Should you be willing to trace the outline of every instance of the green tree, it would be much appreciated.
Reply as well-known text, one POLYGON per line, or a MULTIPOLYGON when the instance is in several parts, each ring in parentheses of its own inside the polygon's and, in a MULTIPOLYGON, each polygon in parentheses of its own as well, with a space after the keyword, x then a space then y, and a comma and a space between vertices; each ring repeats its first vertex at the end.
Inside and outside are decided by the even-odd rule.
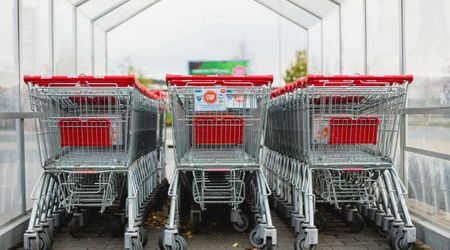
POLYGON ((296 80, 301 77, 305 77, 307 74, 307 58, 306 51, 304 50, 300 50, 296 52, 296 58, 294 63, 291 63, 290 67, 286 70, 284 77, 285 84, 286 83, 290 83, 296 80))

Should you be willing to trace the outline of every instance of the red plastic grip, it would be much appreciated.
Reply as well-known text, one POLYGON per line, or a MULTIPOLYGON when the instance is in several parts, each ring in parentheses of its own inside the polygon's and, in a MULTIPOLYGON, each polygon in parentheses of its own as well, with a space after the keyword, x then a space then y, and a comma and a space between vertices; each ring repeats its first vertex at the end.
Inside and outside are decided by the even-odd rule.
POLYGON ((233 76, 211 75, 176 75, 166 74, 166 81, 167 85, 180 86, 212 86, 216 85, 227 86, 261 86, 271 84, 273 81, 273 75, 263 75, 241 76, 233 76))
POLYGON ((134 75, 122 76, 57 76, 35 76, 25 75, 24 80, 25 84, 31 84, 36 85, 42 87, 75 87, 79 86, 100 87, 134 87, 138 89, 142 94, 152 99, 160 99, 153 92, 141 85, 137 79, 134 75))

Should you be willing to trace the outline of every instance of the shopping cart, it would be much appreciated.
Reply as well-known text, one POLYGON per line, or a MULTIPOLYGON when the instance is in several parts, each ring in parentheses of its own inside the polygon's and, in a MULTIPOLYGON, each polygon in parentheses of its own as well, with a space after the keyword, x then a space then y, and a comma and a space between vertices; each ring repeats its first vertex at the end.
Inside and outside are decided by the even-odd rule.
POLYGON ((160 94, 148 90, 141 86, 134 76, 105 76, 101 77, 85 76, 68 77, 64 76, 43 77, 39 76, 25 76, 24 81, 28 85, 32 110, 40 114, 36 120, 36 129, 41 163, 43 171, 33 191, 34 204, 28 228, 24 236, 24 249, 49 249, 53 240, 53 229, 62 225, 66 212, 73 216, 68 228, 72 236, 80 237, 90 215, 97 207, 102 214, 107 208, 116 213, 111 225, 114 236, 125 233, 125 241, 124 245, 126 249, 142 249, 147 240, 146 232, 143 226, 143 220, 147 215, 157 192, 163 184, 164 174, 162 154, 164 124, 159 121, 164 118, 165 106, 160 94))
POLYGON ((284 216, 291 219, 291 223, 298 235, 295 244, 295 249, 309 249, 318 243, 317 231, 324 229, 326 220, 316 208, 316 203, 329 204, 337 210, 342 212, 344 218, 349 224, 351 231, 358 232, 364 227, 364 216, 374 221, 380 231, 387 235, 396 249, 407 249, 415 240, 415 228, 411 221, 405 201, 406 191, 393 167, 399 129, 399 114, 404 109, 408 84, 412 81, 412 76, 318 76, 310 75, 271 93, 271 102, 268 112, 268 119, 264 165, 269 184, 274 192, 273 205, 284 216))
POLYGON ((272 248, 276 243, 276 231, 272 224, 267 196, 271 194, 260 168, 260 152, 266 117, 266 106, 269 96, 269 88, 272 81, 272 76, 189 76, 167 75, 166 79, 169 90, 169 99, 173 120, 173 128, 175 160, 175 172, 169 191, 171 202, 168 222, 164 231, 160 237, 160 248, 179 247, 183 250, 186 243, 178 233, 177 226, 179 222, 180 191, 192 196, 193 207, 190 212, 193 229, 198 230, 202 221, 202 212, 211 204, 226 204, 231 206, 230 219, 234 229, 239 232, 245 231, 249 228, 250 220, 246 213, 242 212, 241 206, 247 201, 251 211, 255 212, 255 220, 257 224, 250 234, 250 240, 255 247, 265 247, 272 248))

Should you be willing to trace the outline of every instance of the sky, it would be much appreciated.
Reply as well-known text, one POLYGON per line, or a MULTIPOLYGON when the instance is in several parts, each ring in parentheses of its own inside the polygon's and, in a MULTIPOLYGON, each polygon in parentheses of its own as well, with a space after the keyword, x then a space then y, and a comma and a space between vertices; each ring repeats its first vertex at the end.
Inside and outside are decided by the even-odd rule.
POLYGON ((138 15, 109 33, 108 41, 109 51, 109 73, 122 73, 124 65, 130 63, 149 77, 163 79, 166 73, 177 74, 187 74, 189 60, 219 60, 246 59, 250 60, 250 73, 255 74, 275 74, 275 83, 279 82, 279 62, 281 58, 281 69, 282 73, 294 61, 297 50, 306 48, 306 33, 299 27, 280 17, 252 0, 164 0, 138 15), (279 44, 278 35, 280 31, 281 37, 281 56, 279 52, 279 44))

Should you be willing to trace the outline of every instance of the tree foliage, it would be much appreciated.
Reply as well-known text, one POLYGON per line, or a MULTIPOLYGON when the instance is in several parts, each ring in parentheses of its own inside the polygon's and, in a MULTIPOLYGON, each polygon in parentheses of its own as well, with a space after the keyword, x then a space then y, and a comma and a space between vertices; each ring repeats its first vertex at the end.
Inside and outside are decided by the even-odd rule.
POLYGON ((286 70, 284 77, 285 84, 286 83, 290 83, 296 80, 301 77, 303 77, 307 75, 307 58, 306 51, 304 50, 300 50, 296 52, 296 58, 294 63, 291 63, 290 67, 286 70))

